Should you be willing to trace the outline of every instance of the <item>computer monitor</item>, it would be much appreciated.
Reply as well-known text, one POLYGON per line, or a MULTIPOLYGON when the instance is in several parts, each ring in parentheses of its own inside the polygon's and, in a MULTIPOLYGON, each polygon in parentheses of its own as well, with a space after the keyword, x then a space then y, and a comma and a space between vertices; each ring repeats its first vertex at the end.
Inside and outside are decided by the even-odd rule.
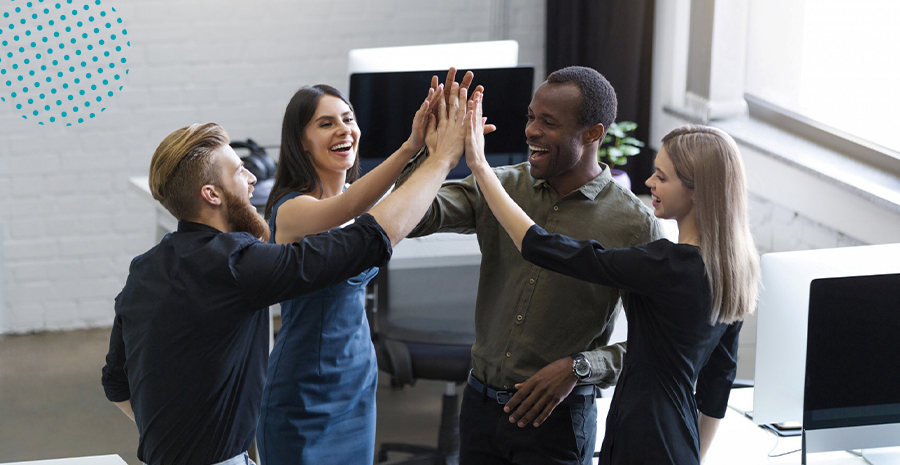
MULTIPOLYGON (((900 371, 897 367, 897 358, 900 353, 900 274, 813 279, 810 288, 803 415, 804 453, 851 449, 862 449, 900 446, 900 371)), ((898 454, 891 463, 900 463, 898 454)))
POLYGON ((762 287, 758 310, 753 417, 754 423, 763 424, 803 421, 804 376, 806 363, 807 333, 810 285, 814 279, 900 273, 900 244, 838 248, 764 254, 761 258, 762 287))
MULTIPOLYGON (((432 76, 437 75, 442 81, 447 74, 445 70, 389 72, 368 72, 351 74, 349 98, 354 107, 361 134, 359 149, 361 174, 365 174, 398 149, 409 136, 413 117, 426 95, 432 76)), ((483 111, 489 122, 496 125, 498 129, 485 138, 485 156, 493 167, 527 161, 527 146, 524 133, 527 111, 532 95, 534 76, 534 68, 530 66, 474 69, 473 87, 482 84, 485 88, 483 111)), ((447 178, 460 179, 471 173, 462 160, 447 178)))

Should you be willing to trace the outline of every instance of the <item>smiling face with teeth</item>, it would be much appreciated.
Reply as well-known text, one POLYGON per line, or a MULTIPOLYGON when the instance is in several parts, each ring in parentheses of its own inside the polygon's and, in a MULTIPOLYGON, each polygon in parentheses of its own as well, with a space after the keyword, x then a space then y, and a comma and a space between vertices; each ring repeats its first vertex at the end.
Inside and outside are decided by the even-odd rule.
POLYGON ((596 146, 603 133, 603 124, 585 125, 579 123, 582 101, 581 91, 574 83, 552 83, 544 82, 536 91, 529 106, 525 133, 529 149, 529 160, 531 167, 531 175, 536 179, 547 179, 552 187, 562 196, 575 189, 600 174, 601 169, 596 161, 596 146))
POLYGON ((336 176, 345 176, 348 170, 352 168, 356 162, 360 131, 353 112, 347 103, 341 99, 331 95, 321 95, 315 113, 303 131, 302 140, 304 149, 310 154, 320 179, 324 180, 336 176))

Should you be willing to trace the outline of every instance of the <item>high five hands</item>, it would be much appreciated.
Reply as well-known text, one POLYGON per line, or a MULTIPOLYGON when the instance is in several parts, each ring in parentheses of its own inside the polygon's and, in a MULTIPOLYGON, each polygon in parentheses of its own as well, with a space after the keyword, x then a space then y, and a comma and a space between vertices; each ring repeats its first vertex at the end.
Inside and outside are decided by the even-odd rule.
POLYGON ((407 142, 409 146, 414 152, 419 150, 426 142, 427 132, 429 129, 429 123, 436 111, 437 103, 441 98, 441 93, 436 88, 430 88, 426 98, 417 111, 413 119, 412 130, 407 142))
MULTIPOLYGON (((454 84, 457 71, 453 66, 448 71, 445 83, 439 86, 437 76, 433 76, 431 82, 431 89, 434 89, 435 95, 439 95, 443 90, 444 100, 449 104, 452 85, 454 84)), ((464 75, 462 82, 458 84, 460 89, 465 89, 467 93, 470 86, 474 78, 473 71, 467 71, 464 75)), ((489 134, 497 129, 495 125, 491 124, 484 124, 484 134, 489 134)), ((473 98, 476 92, 484 94, 484 87, 479 84, 471 94, 473 98)), ((432 99, 431 107, 436 109, 436 102, 432 99)))
POLYGON ((465 154, 467 165, 473 173, 476 173, 478 168, 490 169, 484 153, 484 134, 487 132, 485 128, 485 119, 482 115, 482 105, 483 93, 478 86, 470 99, 467 103, 467 112, 465 122, 467 129, 465 154))
MULTIPOLYGON (((465 121, 467 106, 467 89, 456 82, 451 82, 448 92, 443 93, 447 98, 437 98, 437 103, 434 114, 429 115, 428 131, 426 135, 425 141, 431 155, 447 161, 451 168, 455 167, 464 151, 466 131, 465 121)), ((441 93, 433 92, 437 95, 441 93)))

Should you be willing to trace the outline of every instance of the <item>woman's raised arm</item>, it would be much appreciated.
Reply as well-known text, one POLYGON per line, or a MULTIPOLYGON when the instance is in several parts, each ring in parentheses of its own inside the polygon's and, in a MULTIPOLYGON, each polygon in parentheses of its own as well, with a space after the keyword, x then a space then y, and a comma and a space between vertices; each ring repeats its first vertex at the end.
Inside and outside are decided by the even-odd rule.
POLYGON ((468 104, 468 110, 466 116, 467 133, 465 154, 467 164, 474 175, 478 186, 482 192, 492 212, 510 236, 517 248, 521 251, 525 234, 534 222, 510 197, 489 165, 484 154, 484 120, 482 116, 482 104, 483 94, 477 91, 468 104))
POLYGON ((280 208, 276 220, 275 237, 276 243, 288 243, 341 226, 367 211, 388 191, 407 163, 424 145, 425 135, 429 125, 429 118, 433 119, 431 108, 443 95, 441 87, 437 86, 437 77, 434 76, 427 96, 414 116, 411 134, 408 140, 394 153, 370 172, 353 183, 341 195, 320 199, 307 195, 302 196, 286 201, 280 208))

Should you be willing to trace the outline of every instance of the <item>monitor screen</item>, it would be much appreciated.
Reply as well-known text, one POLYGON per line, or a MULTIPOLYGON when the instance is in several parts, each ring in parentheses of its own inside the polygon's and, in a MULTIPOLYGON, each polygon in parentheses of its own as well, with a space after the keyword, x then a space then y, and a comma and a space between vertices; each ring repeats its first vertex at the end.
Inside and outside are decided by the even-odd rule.
POLYGON ((900 372, 897 368, 897 358, 900 353, 900 274, 815 279, 810 286, 803 425, 806 430, 828 428, 895 423, 900 423, 900 372))
MULTIPOLYGON (((806 362, 808 315, 810 307, 810 285, 814 279, 877 275, 900 273, 900 244, 879 245, 771 253, 763 255, 760 262, 762 286, 757 314, 753 419, 758 425, 803 420, 804 377, 806 362)), ((842 347, 846 346, 845 337, 833 342, 842 347)), ((854 375, 845 373, 843 378, 854 375)))
MULTIPOLYGON (((409 137, 413 116, 426 96, 432 77, 437 75, 442 83, 446 76, 446 70, 356 73, 351 75, 349 98, 354 107, 361 134, 359 149, 361 171, 363 175, 397 150, 409 137)), ((486 137, 485 150, 489 163, 493 166, 507 165, 527 161, 527 147, 524 134, 527 110, 532 96, 534 69, 530 65, 521 67, 476 69, 473 86, 482 85, 485 89, 483 112, 489 123, 495 124, 499 129, 486 137)), ((448 177, 458 179, 467 176, 469 171, 463 159, 448 177)), ((461 72, 456 79, 461 79, 461 72)))

